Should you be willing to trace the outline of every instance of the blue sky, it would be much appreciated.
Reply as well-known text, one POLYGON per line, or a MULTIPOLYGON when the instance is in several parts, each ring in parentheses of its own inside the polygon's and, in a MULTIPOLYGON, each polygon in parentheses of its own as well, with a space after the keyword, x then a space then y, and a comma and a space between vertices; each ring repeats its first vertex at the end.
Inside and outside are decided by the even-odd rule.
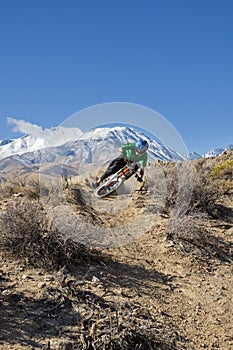
POLYGON ((135 103, 155 110, 165 117, 175 127, 182 137, 189 150, 203 153, 213 148, 223 146, 233 142, 233 1, 229 0, 97 0, 0 0, 0 139, 19 136, 22 134, 12 132, 12 127, 5 122, 8 116, 45 127, 57 126, 75 112, 93 105, 108 102, 124 102, 135 103))

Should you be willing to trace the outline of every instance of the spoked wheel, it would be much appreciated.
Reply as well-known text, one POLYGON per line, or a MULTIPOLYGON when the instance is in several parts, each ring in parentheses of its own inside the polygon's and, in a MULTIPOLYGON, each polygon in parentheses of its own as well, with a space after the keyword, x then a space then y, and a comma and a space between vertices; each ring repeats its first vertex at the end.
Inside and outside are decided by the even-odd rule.
POLYGON ((94 195, 99 198, 103 198, 107 196, 111 193, 118 189, 121 185, 123 182, 122 178, 118 177, 119 178, 111 179, 107 180, 107 181, 96 188, 94 192, 94 195))

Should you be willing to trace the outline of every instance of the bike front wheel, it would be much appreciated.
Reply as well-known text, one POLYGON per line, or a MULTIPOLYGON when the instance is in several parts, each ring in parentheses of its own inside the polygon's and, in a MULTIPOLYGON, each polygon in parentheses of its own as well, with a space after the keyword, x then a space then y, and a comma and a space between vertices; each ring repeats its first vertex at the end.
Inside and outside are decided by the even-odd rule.
POLYGON ((107 196, 116 190, 122 185, 123 181, 124 180, 120 177, 116 177, 118 178, 110 179, 109 179, 95 189, 94 194, 97 198, 103 198, 107 196))

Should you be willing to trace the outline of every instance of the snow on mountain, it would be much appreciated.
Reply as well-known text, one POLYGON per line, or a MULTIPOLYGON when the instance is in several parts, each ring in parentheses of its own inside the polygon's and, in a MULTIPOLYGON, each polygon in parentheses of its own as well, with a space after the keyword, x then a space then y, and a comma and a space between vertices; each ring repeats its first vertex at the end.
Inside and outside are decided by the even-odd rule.
POLYGON ((162 144, 158 139, 151 139, 139 131, 131 127, 118 126, 112 127, 99 127, 84 133, 79 128, 67 128, 59 126, 49 129, 44 129, 40 137, 29 135, 13 140, 0 140, 0 159, 12 158, 15 163, 16 159, 12 156, 17 156, 17 162, 27 167, 31 164, 52 163, 59 163, 64 165, 78 167, 81 163, 90 164, 104 164, 115 157, 119 154, 118 148, 122 144, 130 142, 135 142, 141 138, 146 139, 149 143, 148 155, 149 161, 159 160, 166 161, 181 161, 186 159, 191 160, 203 157, 216 157, 224 151, 229 149, 233 149, 233 145, 229 145, 223 148, 217 148, 208 152, 202 156, 195 152, 189 153, 186 157, 180 154, 162 144))
POLYGON ((130 142, 135 142, 141 138, 146 139, 149 143, 148 157, 150 161, 156 159, 170 161, 185 160, 182 156, 174 151, 166 147, 157 141, 152 140, 140 132, 130 127, 112 127, 110 128, 97 128, 89 131, 81 135, 79 139, 75 141, 71 141, 61 146, 44 150, 43 155, 41 155, 42 159, 55 157, 57 161, 64 157, 63 162, 65 164, 70 164, 76 161, 88 164, 94 163, 97 164, 102 164, 111 159, 119 155, 118 147, 122 144, 130 142))
MULTIPOLYGON (((89 131, 84 134, 80 137, 80 140, 88 142, 93 141, 97 144, 105 141, 107 149, 108 147, 108 143, 112 143, 116 146, 114 147, 118 147, 122 144, 130 142, 135 142, 141 138, 147 140, 149 144, 149 148, 148 152, 149 160, 157 159, 167 161, 184 160, 184 157, 180 154, 176 152, 165 146, 157 140, 153 140, 142 133, 130 127, 125 127, 119 126, 117 127, 113 127, 97 128, 89 131)), ((109 153, 109 148, 105 151, 109 153)), ((103 149, 105 147, 100 147, 103 149)))
POLYGON ((184 160, 184 157, 178 153, 165 146, 157 140, 152 140, 140 132, 130 127, 120 127, 99 127, 84 133, 79 129, 75 128, 66 128, 60 127, 48 129, 48 138, 36 138, 30 135, 14 140, 8 144, 0 146, 0 160, 16 154, 22 156, 22 162, 34 164, 36 163, 57 162, 61 162, 64 164, 72 164, 73 162, 94 163, 103 163, 111 159, 119 154, 118 147, 122 144, 136 141, 141 138, 146 139, 149 143, 148 157, 150 161, 157 159, 165 161, 173 161, 184 160))
POLYGON ((119 154, 118 147, 122 144, 136 141, 141 138, 146 139, 149 143, 148 157, 150 161, 156 160, 169 161, 181 161, 186 159, 191 160, 203 157, 205 158, 212 157, 216 157, 226 150, 233 149, 233 145, 228 145, 224 147, 211 150, 203 155, 193 152, 185 156, 180 154, 165 146, 157 139, 151 139, 134 128, 130 127, 117 126, 111 127, 99 127, 84 133, 78 128, 68 128, 60 126, 46 129, 36 126, 36 131, 39 127, 39 132, 21 137, 16 139, 0 140, 0 160, 17 155, 21 158, 21 162, 27 166, 29 164, 59 162, 66 164, 71 164, 76 161, 87 163, 100 163, 113 158, 119 154))
POLYGON ((203 155, 204 159, 205 158, 217 157, 218 156, 225 151, 230 150, 232 150, 233 149, 233 145, 231 144, 228 145, 224 147, 216 148, 212 150, 211 150, 203 155))
POLYGON ((202 157, 199 153, 194 152, 190 152, 187 156, 187 159, 190 160, 198 159, 202 157))
POLYGON ((41 137, 36 137, 32 135, 28 135, 12 140, 4 140, 0 141, 0 159, 5 159, 3 158, 9 157, 13 155, 20 155, 24 154, 28 152, 33 152, 50 147, 56 147, 61 145, 71 140, 75 140, 82 135, 82 131, 77 128, 65 128, 60 126, 49 129, 44 129, 44 132, 41 137))
POLYGON ((0 140, 0 146, 2 146, 10 143, 14 140, 10 139, 12 140, 0 140))

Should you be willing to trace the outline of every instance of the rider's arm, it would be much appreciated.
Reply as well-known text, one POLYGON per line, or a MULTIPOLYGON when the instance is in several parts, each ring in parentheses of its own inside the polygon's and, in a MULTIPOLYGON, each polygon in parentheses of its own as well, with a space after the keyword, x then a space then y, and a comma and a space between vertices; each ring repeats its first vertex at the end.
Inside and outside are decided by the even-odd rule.
POLYGON ((142 157, 142 159, 140 161, 141 169, 143 169, 143 175, 144 173, 144 168, 146 167, 147 163, 147 154, 145 153, 142 157))

